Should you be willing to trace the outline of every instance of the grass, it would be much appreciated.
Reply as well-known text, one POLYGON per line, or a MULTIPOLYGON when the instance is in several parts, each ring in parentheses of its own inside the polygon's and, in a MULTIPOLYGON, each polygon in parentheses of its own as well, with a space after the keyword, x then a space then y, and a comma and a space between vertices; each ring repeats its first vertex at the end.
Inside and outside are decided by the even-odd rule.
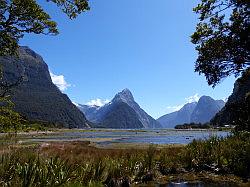
POLYGON ((250 132, 245 132, 241 133, 235 134, 225 138, 212 137, 207 140, 195 140, 190 144, 186 148, 184 159, 185 159, 188 168, 194 168, 197 170, 214 170, 220 173, 232 173, 239 176, 246 178, 250 177, 250 132))
POLYGON ((131 184, 140 184, 155 181, 167 182, 180 179, 192 181, 200 180, 219 183, 222 182, 237 184, 243 184, 243 181, 249 180, 250 174, 250 137, 249 133, 240 133, 224 138, 212 137, 206 140, 196 140, 184 147, 171 147, 161 148, 151 145, 147 148, 136 149, 131 148, 123 149, 114 149, 110 148, 102 149, 90 146, 91 142, 76 142, 55 142, 38 144, 23 146, 16 144, 7 145, 0 148, 5 151, 0 152, 0 186, 21 186, 25 187, 36 186, 64 186, 68 187, 73 186, 118 186, 127 186, 131 184))

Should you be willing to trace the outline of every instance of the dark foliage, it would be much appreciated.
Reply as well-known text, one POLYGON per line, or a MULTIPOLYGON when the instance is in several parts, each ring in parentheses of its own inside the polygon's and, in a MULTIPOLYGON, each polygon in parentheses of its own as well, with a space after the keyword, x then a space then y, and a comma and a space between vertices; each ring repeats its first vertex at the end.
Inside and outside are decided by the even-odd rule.
POLYGON ((207 129, 211 128, 210 124, 208 123, 203 124, 201 123, 185 123, 181 125, 177 125, 176 124, 175 129, 207 129))
MULTIPOLYGON (((17 54, 19 39, 23 37, 25 33, 44 34, 50 34, 54 35, 58 34, 57 24, 50 17, 36 1, 37 0, 1 0, 0 3, 0 56, 10 55, 17 54)), ((63 12, 67 14, 71 19, 75 18, 79 14, 89 9, 88 2, 87 0, 51 0, 46 1, 54 3, 61 8, 63 12)))
POLYGON ((236 76, 240 75, 243 72, 250 66, 250 47, 249 43, 250 39, 249 32, 250 34, 250 2, 247 0, 202 0, 194 10, 199 16, 200 21, 197 25, 196 30, 192 36, 192 43, 197 45, 196 49, 198 52, 198 58, 195 65, 195 71, 205 75, 206 78, 209 85, 215 86, 224 78, 232 74, 236 76))

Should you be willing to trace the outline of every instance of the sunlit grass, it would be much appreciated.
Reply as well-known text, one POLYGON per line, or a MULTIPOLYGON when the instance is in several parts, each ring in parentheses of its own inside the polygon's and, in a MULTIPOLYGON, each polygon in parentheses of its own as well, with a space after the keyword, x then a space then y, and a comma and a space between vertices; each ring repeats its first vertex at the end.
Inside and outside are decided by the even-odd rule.
MULTIPOLYGON (((43 143, 38 145, 28 146, 17 146, 11 145, 1 149, 6 151, 0 152, 0 185, 3 186, 97 186, 113 186, 126 185, 138 183, 146 183, 150 181, 163 180, 167 181, 171 180, 175 180, 175 176, 181 174, 185 180, 197 180, 197 175, 192 175, 192 173, 199 173, 200 171, 214 173, 218 175, 234 174, 245 179, 249 178, 250 164, 250 136, 248 132, 243 134, 233 135, 227 138, 212 137, 206 140, 195 140, 185 147, 174 147, 162 148, 152 145, 145 149, 110 149, 112 148, 101 149, 90 146, 90 142, 65 142, 43 143)), ((220 180, 226 180, 222 176, 220 180)), ((237 177, 237 182, 241 179, 237 177)), ((201 176, 205 179, 205 175, 201 176)))

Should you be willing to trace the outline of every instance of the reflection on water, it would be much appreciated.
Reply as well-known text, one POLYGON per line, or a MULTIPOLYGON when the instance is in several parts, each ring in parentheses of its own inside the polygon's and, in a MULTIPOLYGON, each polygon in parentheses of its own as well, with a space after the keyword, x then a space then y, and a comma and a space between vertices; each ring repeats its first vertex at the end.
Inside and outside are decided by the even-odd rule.
POLYGON ((121 143, 130 143, 163 144, 186 144, 190 143, 194 139, 205 139, 211 136, 219 136, 224 137, 228 135, 228 132, 219 131, 201 130, 186 130, 164 129, 136 129, 138 130, 132 129, 121 130, 115 129, 95 129, 91 130, 82 130, 70 132, 65 132, 61 133, 51 136, 49 136, 34 138, 35 141, 59 141, 82 140, 89 140, 100 144, 121 143))
POLYGON ((138 185, 138 187, 233 187, 233 185, 227 184, 216 184, 206 183, 199 181, 195 181, 197 182, 172 182, 165 184, 148 184, 138 185))
POLYGON ((207 187, 201 182, 192 183, 184 182, 171 182, 173 183, 158 185, 155 186, 157 187, 207 187))

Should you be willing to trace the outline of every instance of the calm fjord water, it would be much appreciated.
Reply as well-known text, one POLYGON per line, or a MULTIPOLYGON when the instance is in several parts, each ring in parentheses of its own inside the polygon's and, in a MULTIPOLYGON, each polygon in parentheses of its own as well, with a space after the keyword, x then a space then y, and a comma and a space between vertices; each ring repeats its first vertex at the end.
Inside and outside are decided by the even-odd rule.
POLYGON ((62 132, 54 135, 48 136, 42 138, 40 137, 33 139, 35 141, 59 141, 86 140, 99 143, 99 144, 120 143, 155 144, 186 144, 190 143, 194 139, 205 139, 211 136, 216 136, 223 137, 228 136, 229 132, 222 131, 206 130, 186 130, 164 129, 88 129, 84 130, 77 130, 62 132))

